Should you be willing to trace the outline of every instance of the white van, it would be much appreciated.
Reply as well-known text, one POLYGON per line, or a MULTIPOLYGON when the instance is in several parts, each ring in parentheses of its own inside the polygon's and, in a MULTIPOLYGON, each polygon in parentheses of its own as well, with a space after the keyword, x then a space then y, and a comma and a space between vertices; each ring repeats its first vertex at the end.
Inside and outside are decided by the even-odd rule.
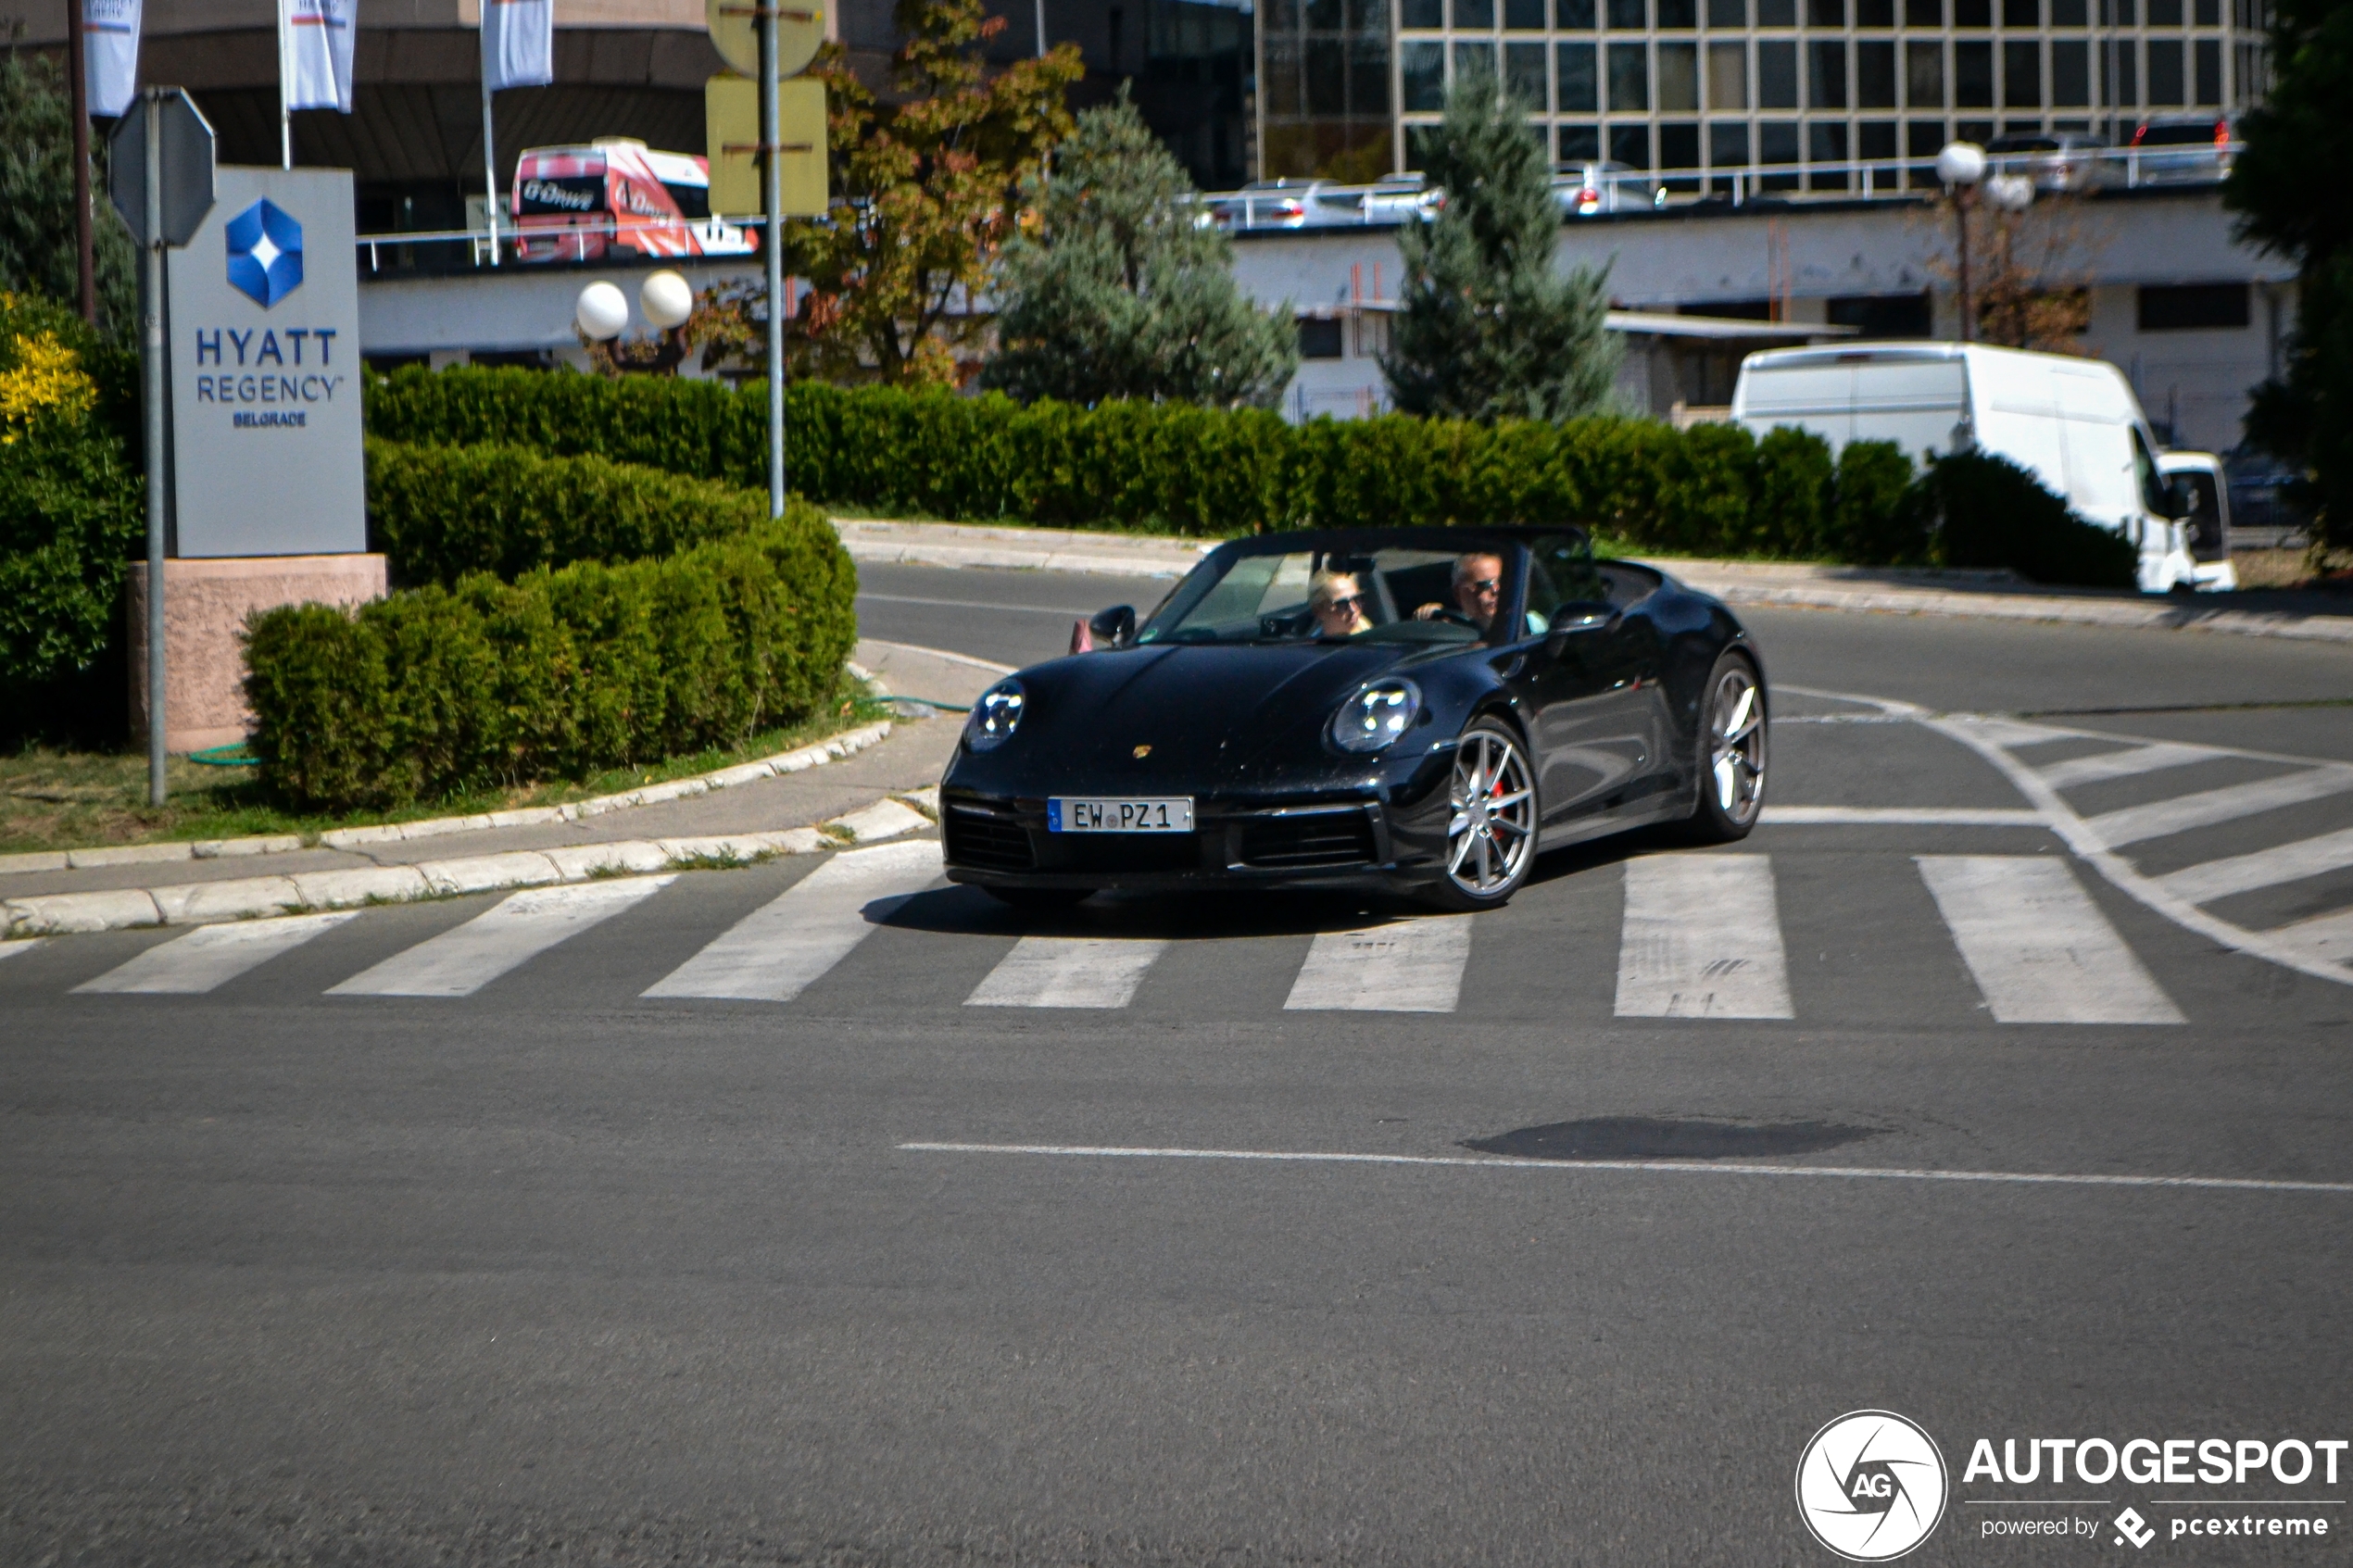
POLYGON ((2176 503, 2159 471, 2156 445, 2131 386, 2117 368, 2103 361, 1971 345, 1912 343, 1777 350, 1752 354, 1743 362, 1731 406, 1731 418, 1760 437, 1776 426, 1795 426, 1821 435, 1836 452, 1854 440, 1890 441, 1914 458, 1982 448, 2029 470, 2086 521, 2121 533, 2140 549, 2138 585, 2145 592, 2235 585, 2226 558, 2203 564, 2192 554, 2186 526, 2175 520, 2176 503))

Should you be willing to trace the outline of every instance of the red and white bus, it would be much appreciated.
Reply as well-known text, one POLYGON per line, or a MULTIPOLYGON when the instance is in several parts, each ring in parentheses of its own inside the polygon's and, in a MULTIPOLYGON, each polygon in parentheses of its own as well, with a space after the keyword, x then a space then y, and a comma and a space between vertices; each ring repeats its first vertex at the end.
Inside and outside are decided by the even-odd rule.
POLYGON ((708 166, 703 157, 653 151, 634 139, 599 138, 587 145, 531 149, 521 155, 510 191, 517 259, 527 262, 596 260, 609 256, 657 257, 745 255, 756 251, 756 232, 710 216, 708 166))

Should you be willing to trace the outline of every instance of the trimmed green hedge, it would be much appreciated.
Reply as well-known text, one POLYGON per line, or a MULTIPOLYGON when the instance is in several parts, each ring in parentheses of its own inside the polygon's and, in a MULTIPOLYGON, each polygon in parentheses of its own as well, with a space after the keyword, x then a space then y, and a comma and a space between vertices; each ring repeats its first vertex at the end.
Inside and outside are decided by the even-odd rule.
POLYGON ((2120 534, 2083 521, 2026 470, 1995 455, 1971 452, 1933 458, 1908 496, 1909 503, 1941 524, 1933 532, 1937 563, 1955 568, 2009 568, 2035 582, 2053 584, 2131 588, 2137 583, 2138 548, 2120 534))
MULTIPOLYGON (((1090 410, 1044 400, 1025 408, 1003 397, 797 383, 788 389, 788 465, 795 490, 832 506, 961 520, 1151 528, 1213 536, 1318 525, 1573 521, 1639 552, 1829 559, 1862 564, 2003 565, 2054 583, 2130 584, 2129 545, 2076 519, 2028 474, 1992 458, 1949 459, 1924 475, 1891 443, 1852 443, 1833 461, 1819 437, 1785 428, 1756 440, 1737 425, 1702 424, 1681 433, 1655 420, 1616 419, 1481 424, 1394 416, 1289 425, 1272 412, 1114 402, 1090 410), (2016 478, 1982 477, 1979 463, 1995 463, 2016 478)), ((765 490, 765 405, 762 390, 666 378, 606 379, 512 370, 409 368, 370 383, 367 413, 377 437, 425 445, 506 443, 560 456, 593 457, 765 490)))
POLYGON ((556 458, 509 445, 409 445, 371 437, 367 445, 367 507, 371 546, 386 555, 395 583, 450 584, 468 572, 487 571, 509 581, 533 569, 586 560, 628 560, 672 553, 685 546, 744 533, 767 519, 767 497, 736 487, 590 456, 556 458))
MULTIPOLYGON (((1488 426, 1394 416, 1291 426, 1267 410, 1213 411, 1188 405, 1108 404, 1092 410, 1045 401, 1025 408, 1003 397, 796 383, 788 390, 788 470, 795 491, 828 504, 962 520, 1149 528, 1217 535, 1324 524, 1576 521, 1642 548, 1705 553, 1807 555, 1838 503, 1826 449, 1809 435, 1759 444, 1738 427, 1707 424, 1681 433, 1655 421, 1609 419, 1488 426)), ((419 445, 519 445, 558 456, 591 455, 759 490, 766 487, 763 393, 668 378, 606 379, 512 370, 408 368, 369 385, 368 420, 375 436, 419 445)))
POLYGON ((275 608, 248 622, 245 692, 258 720, 249 742, 267 784, 291 803, 314 809, 384 809, 462 791, 569 776, 740 741, 760 730, 803 721, 830 694, 855 639, 855 570, 827 521, 811 507, 796 503, 785 518, 661 558, 614 565, 593 561, 526 572, 510 584, 484 572, 398 594, 349 613, 321 605, 275 608))

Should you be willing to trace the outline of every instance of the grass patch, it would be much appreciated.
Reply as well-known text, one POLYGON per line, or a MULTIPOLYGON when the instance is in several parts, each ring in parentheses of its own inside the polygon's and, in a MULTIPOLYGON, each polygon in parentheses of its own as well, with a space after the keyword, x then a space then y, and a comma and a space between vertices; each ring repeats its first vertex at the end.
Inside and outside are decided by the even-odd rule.
POLYGON ((821 715, 802 724, 762 731, 736 747, 716 748, 579 779, 455 797, 390 811, 333 815, 289 812, 274 804, 249 770, 207 767, 175 757, 167 762, 168 803, 159 809, 146 806, 147 763, 144 754, 86 753, 32 747, 0 759, 0 853, 293 834, 310 839, 328 829, 563 804, 711 771, 802 746, 841 732, 893 716, 890 708, 845 674, 821 715))

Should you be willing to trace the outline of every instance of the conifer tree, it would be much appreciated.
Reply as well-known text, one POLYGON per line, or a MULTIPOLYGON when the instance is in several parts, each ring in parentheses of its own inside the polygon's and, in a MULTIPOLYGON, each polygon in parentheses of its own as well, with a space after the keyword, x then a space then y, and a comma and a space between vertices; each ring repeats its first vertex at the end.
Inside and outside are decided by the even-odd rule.
POLYGON ((1491 420, 1507 417, 1559 421, 1606 408, 1621 349, 1605 329, 1606 270, 1579 267, 1563 275, 1554 266, 1562 218, 1552 194, 1545 149, 1521 107, 1504 94, 1492 72, 1468 71, 1449 91, 1445 120, 1433 140, 1426 173, 1446 198, 1435 220, 1408 224, 1398 236, 1405 271, 1390 347, 1380 360, 1395 406, 1404 413, 1491 420))
POLYGON ((1052 169, 1029 182, 1035 226, 1007 247, 997 278, 999 347, 984 370, 984 383, 1026 402, 1045 396, 1089 406, 1113 398, 1189 402, 1222 408, 1272 405, 1297 369, 1297 335, 1288 309, 1260 310, 1241 295, 1231 273, 1231 241, 1210 223, 1186 172, 1144 122, 1124 90, 1116 102, 1079 114, 1076 131, 1055 152, 1052 169))

